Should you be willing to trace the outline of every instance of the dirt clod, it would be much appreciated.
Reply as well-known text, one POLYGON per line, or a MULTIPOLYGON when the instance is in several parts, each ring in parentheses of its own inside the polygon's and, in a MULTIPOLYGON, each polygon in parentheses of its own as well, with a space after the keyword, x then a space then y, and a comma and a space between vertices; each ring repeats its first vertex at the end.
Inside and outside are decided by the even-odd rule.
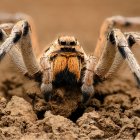
MULTIPOLYGON (((98 89, 97 92, 87 107, 82 108, 79 104, 80 97, 80 93, 72 92, 68 92, 63 95, 63 102, 60 102, 60 97, 56 98, 57 95, 54 94, 51 101, 47 102, 41 98, 36 98, 30 102, 23 97, 13 96, 7 99, 3 97, 0 98, 0 139, 4 140, 7 139, 23 140, 26 139, 34 140, 41 139, 43 140, 48 139, 78 139, 87 140, 91 139, 95 140, 98 139, 115 140, 119 139, 123 140, 130 139, 139 139, 140 121, 140 98, 139 89, 135 88, 128 91, 124 90, 124 88, 117 90, 114 84, 114 89, 116 89, 114 93, 112 91, 107 94, 103 94, 103 87, 101 88, 102 92, 98 93, 98 89), (37 110, 40 111, 40 112, 35 111, 37 110)), ((20 88, 23 88, 22 84, 20 88)), ((107 87, 104 88, 107 89, 107 87)))

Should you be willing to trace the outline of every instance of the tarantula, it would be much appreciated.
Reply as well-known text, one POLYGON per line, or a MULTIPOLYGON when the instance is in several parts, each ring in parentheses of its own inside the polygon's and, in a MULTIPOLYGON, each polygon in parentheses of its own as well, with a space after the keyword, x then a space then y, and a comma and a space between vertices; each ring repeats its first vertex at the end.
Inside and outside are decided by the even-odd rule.
POLYGON ((62 87, 67 88, 71 88, 78 87, 83 95, 82 103, 86 104, 94 94, 94 84, 101 81, 105 80, 113 76, 121 65, 124 60, 126 60, 135 77, 137 81, 138 85, 140 85, 140 67, 130 49, 136 43, 140 44, 140 33, 134 32, 128 32, 122 33, 120 29, 114 28, 115 27, 124 27, 140 25, 140 17, 129 17, 115 16, 108 18, 104 21, 100 32, 100 36, 98 40, 97 45, 93 54, 88 56, 84 51, 82 47, 76 38, 72 36, 61 36, 51 43, 44 53, 40 59, 40 65, 38 64, 34 54, 32 46, 40 47, 35 44, 35 35, 31 33, 31 29, 33 25, 33 23, 30 17, 26 15, 22 14, 17 14, 15 15, 6 15, 1 17, 0 24, 0 44, 1 42, 0 51, 0 61, 8 52, 11 57, 13 61, 20 71, 28 78, 33 79, 38 82, 41 90, 41 94, 48 100, 51 98, 52 90, 62 87))

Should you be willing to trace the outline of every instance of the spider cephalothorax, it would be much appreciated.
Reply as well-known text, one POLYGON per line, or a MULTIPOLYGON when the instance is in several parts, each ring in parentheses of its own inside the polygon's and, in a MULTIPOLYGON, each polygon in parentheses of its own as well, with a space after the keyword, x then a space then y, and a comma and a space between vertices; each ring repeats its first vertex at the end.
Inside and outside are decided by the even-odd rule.
POLYGON ((75 37, 69 36, 61 36, 52 43, 49 46, 40 59, 40 67, 37 62, 34 54, 32 49, 32 45, 35 46, 37 45, 35 34, 30 32, 30 26, 33 27, 33 23, 30 17, 26 15, 19 14, 12 16, 7 16, 12 19, 3 19, 0 23, 4 22, 5 23, 0 25, 0 44, 1 42, 0 51, 0 55, 1 61, 7 52, 9 53, 13 61, 21 72, 29 78, 33 79, 40 84, 36 85, 41 89, 41 94, 53 94, 52 91, 55 88, 64 87, 62 88, 71 87, 71 91, 78 85, 83 95, 83 103, 87 103, 87 102, 94 94, 94 85, 97 80, 99 81, 106 80, 114 75, 124 60, 127 60, 128 64, 137 80, 138 85, 140 85, 140 67, 130 49, 135 43, 140 44, 140 33, 136 32, 130 32, 122 33, 119 29, 115 29, 114 26, 120 26, 124 27, 127 26, 140 25, 140 17, 130 17, 128 18, 120 16, 116 16, 106 19, 103 24, 101 28, 100 35, 98 42, 93 55, 86 55, 86 54, 75 37), (10 34, 6 32, 8 28, 10 34), (12 23, 8 22, 12 21, 12 23), (25 19, 27 20, 20 20, 25 19))
POLYGON ((83 49, 75 37, 71 36, 61 36, 53 42, 45 52, 43 55, 43 57, 41 57, 40 62, 43 72, 43 85, 46 86, 51 83, 56 87, 68 86, 71 87, 75 85, 75 86, 81 82, 81 72, 83 69, 85 61, 85 58, 86 56, 83 49), (46 73, 50 72, 50 74, 48 74, 46 73))

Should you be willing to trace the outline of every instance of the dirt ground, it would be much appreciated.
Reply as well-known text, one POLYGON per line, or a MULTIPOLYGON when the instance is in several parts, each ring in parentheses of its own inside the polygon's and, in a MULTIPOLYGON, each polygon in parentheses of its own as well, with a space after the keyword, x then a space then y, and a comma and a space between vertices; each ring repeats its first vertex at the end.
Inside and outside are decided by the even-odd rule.
MULTIPOLYGON (((64 97, 64 101, 55 96, 57 102, 47 103, 43 100, 34 106, 36 110, 33 110, 33 104, 31 99, 26 94, 30 88, 34 83, 21 77, 17 72, 8 56, 1 62, 0 69, 0 96, 5 96, 8 98, 0 98, 0 140, 12 140, 10 139, 19 140, 44 140, 48 139, 69 140, 81 139, 86 140, 90 139, 99 140, 140 140, 140 90, 137 88, 136 83, 129 69, 125 63, 112 80, 101 83, 95 87, 95 94, 89 105, 85 108, 79 106, 80 93, 76 91, 72 93, 68 91, 64 97), (35 111, 40 109, 40 112, 35 111), (43 108, 37 108, 41 106, 43 108)), ((37 1, 29 0, 25 0, 21 1, 17 0, 0 0, 0 12, 8 12, 10 13, 23 12, 32 16, 35 22, 37 30, 38 38, 40 44, 39 49, 42 50, 46 44, 48 44, 60 34, 68 34, 76 36, 87 53, 94 50, 99 33, 100 26, 105 18, 115 15, 132 16, 140 16, 140 1, 136 0, 129 0, 125 1, 119 0, 108 0, 104 1, 94 0, 88 0, 84 1, 78 0, 73 0, 69 1, 61 0, 57 1, 53 0, 41 0, 37 1)), ((138 46, 134 46, 133 50, 140 63, 140 51, 138 46)), ((129 29, 132 30, 140 30, 140 28, 135 29, 129 29)))

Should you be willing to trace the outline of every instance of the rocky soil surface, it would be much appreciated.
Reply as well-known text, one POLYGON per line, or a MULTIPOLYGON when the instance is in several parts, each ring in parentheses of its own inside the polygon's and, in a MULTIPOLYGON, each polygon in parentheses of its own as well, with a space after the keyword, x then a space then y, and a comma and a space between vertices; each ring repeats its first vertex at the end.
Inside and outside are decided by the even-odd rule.
MULTIPOLYGON (((140 92, 135 85, 135 83, 128 78, 120 77, 115 78, 117 79, 112 80, 102 83, 95 87, 95 95, 88 106, 83 108, 78 106, 79 98, 78 100, 79 95, 75 93, 75 98, 70 98, 70 96, 66 95, 66 100, 58 103, 59 100, 54 100, 49 103, 49 109, 45 112, 40 112, 40 114, 36 114, 33 108, 33 104, 29 99, 25 97, 20 97, 16 95, 21 92, 25 93, 22 81, 20 84, 18 77, 11 77, 1 84, 1 92, 9 94, 13 94, 7 98, 1 97, 0 102, 0 139, 5 140, 12 140, 10 139, 19 140, 34 140, 41 139, 39 140, 54 139, 64 140, 68 139, 70 140, 81 139, 86 140, 90 139, 97 140, 129 140, 139 140, 140 138, 140 92)), ((48 107, 48 104, 45 106, 48 107)))

